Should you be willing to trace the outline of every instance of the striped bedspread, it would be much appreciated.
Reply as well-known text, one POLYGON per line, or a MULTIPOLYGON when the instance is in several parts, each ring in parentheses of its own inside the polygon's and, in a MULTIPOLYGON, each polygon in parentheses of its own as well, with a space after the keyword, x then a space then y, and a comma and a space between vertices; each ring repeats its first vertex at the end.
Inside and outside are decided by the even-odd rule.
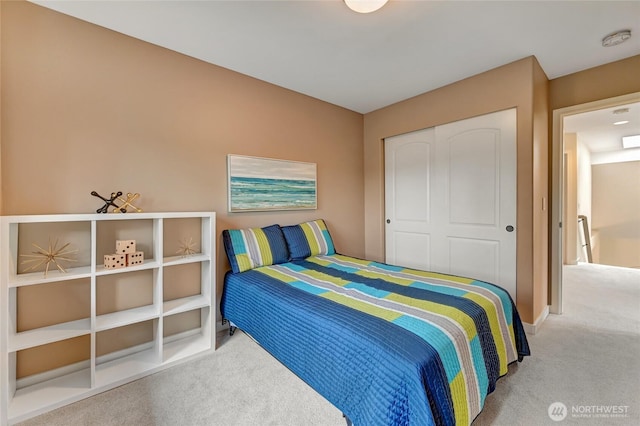
POLYGON ((385 425, 470 424, 482 409, 486 396, 495 389, 497 379, 507 373, 508 364, 529 355, 528 344, 515 306, 507 292, 493 285, 471 279, 403 268, 336 254, 329 256, 313 256, 304 260, 263 267, 237 274, 227 274, 221 307, 223 316, 253 337, 262 346, 343 412, 356 425, 385 425))

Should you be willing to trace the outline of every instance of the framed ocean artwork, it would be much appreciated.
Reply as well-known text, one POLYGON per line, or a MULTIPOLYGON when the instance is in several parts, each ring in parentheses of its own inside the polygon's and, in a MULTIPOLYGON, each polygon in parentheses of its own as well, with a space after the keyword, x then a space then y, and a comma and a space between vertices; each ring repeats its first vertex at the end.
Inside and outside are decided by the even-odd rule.
POLYGON ((311 163, 265 158, 235 155, 229 154, 227 158, 228 184, 228 208, 230 212, 282 210, 317 209, 317 190, 316 163, 311 163))

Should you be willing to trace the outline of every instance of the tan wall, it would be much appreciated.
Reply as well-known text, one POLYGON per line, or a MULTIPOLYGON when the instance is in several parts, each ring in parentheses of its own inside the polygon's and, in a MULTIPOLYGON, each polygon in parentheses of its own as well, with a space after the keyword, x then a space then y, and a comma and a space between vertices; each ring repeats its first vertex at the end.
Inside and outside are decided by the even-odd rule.
POLYGON ((4 191, 4 214, 77 213, 94 211, 102 202, 89 194, 93 189, 105 195, 115 189, 141 193, 140 206, 146 211, 216 210, 219 228, 266 225, 278 222, 288 224, 317 217, 326 217, 340 252, 363 255, 362 115, 113 32, 28 3, 3 1, 2 87, 3 91, 2 176, 4 191), (226 175, 226 155, 230 153, 314 162, 318 165, 318 211, 227 214, 226 175))
POLYGON ((365 253, 367 258, 384 260, 384 173, 383 140, 388 137, 513 107, 517 107, 517 168, 517 304, 524 321, 531 323, 546 305, 547 271, 546 267, 547 251, 546 236, 534 236, 534 231, 546 235, 546 212, 542 211, 543 198, 547 193, 547 85, 546 78, 535 58, 529 57, 367 114, 364 118, 365 190, 365 253))
POLYGON ((549 144, 548 116, 549 88, 548 79, 538 62, 534 59, 533 68, 533 159, 532 163, 533 183, 532 213, 533 217, 533 280, 530 287, 533 304, 531 321, 536 322, 548 304, 548 280, 549 258, 549 190, 550 170, 548 166, 549 144))
POLYGON ((218 234, 218 294, 222 287, 222 275, 228 268, 219 233, 226 228, 298 223, 320 217, 326 220, 340 252, 360 257, 364 256, 363 201, 363 115, 122 35, 27 2, 1 2, 2 46, 1 86, 2 91, 1 188, 4 214, 92 213, 103 203, 89 194, 93 189, 104 196, 115 190, 142 194, 138 206, 149 212, 216 210, 218 234), (317 163, 318 210, 227 214, 226 155, 231 153, 317 163))
MULTIPOLYGON (((594 253, 596 248, 596 243, 597 238, 594 238, 592 227, 591 196, 592 191, 591 182, 591 153, 584 143, 582 143, 578 133, 577 154, 577 174, 576 199, 577 215, 582 215, 587 217, 586 223, 589 230, 589 236, 592 254, 595 263, 594 253)), ((577 243, 577 253, 579 262, 588 262, 588 257, 587 248, 583 245, 587 243, 584 239, 584 225, 580 221, 577 243)))
POLYGON ((599 263, 625 267, 640 268, 640 161, 592 165, 593 204, 592 208, 593 216, 592 224, 594 231, 598 232, 600 246, 599 251, 599 263))
POLYGON ((550 95, 549 112, 557 109, 615 97, 640 91, 640 78, 638 78, 638 70, 640 70, 640 54, 632 57, 554 79, 549 82, 550 95))

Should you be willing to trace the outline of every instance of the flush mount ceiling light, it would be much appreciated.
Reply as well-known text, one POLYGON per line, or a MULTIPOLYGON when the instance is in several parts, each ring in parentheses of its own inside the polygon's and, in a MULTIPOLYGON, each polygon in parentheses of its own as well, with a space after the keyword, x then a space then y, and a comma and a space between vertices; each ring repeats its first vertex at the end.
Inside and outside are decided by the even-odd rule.
POLYGON ((608 35, 602 39, 602 46, 607 47, 614 46, 622 43, 631 37, 631 30, 622 30, 608 35))
MULTIPOLYGON (((619 108, 612 111, 612 114, 616 115, 625 114, 629 112, 629 108, 619 108)), ((612 123, 616 126, 621 125, 629 123, 629 120, 625 120, 623 119, 612 123)))
POLYGON ((616 115, 621 114, 627 113, 629 112, 629 108, 619 108, 612 111, 612 113, 616 115))
POLYGON ((373 12, 379 9, 385 5, 388 0, 344 0, 345 4, 352 10, 359 13, 368 13, 373 12))
POLYGON ((632 136, 628 136, 622 137, 623 148, 636 148, 640 147, 640 135, 634 135, 632 136))

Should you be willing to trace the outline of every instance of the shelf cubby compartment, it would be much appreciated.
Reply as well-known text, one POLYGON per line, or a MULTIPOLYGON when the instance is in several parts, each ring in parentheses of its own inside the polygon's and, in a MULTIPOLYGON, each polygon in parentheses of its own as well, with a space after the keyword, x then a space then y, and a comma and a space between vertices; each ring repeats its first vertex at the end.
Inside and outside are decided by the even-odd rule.
POLYGON ((12 399, 9 405, 9 416, 13 422, 18 422, 77 401, 86 397, 86 393, 90 391, 91 375, 89 367, 70 373, 17 390, 12 399), (36 412, 34 407, 38 407, 36 412))
POLYGON ((206 228, 202 223, 207 218, 193 217, 186 218, 167 218, 163 219, 163 252, 165 264, 169 261, 174 261, 182 258, 185 262, 191 257, 201 254, 208 256, 210 253, 206 250, 207 246, 202 244, 202 240, 207 241, 206 228))
POLYGON ((95 369, 95 386, 100 387, 120 384, 142 376, 157 368, 161 365, 161 358, 159 348, 159 318, 145 321, 105 330, 96 333, 96 349, 97 355, 95 369))
POLYGON ((95 331, 102 331, 158 318, 161 313, 161 306, 158 300, 160 292, 158 280, 161 272, 157 269, 139 269, 124 271, 118 274, 101 275, 96 277, 96 308, 95 331))
POLYGON ((146 269, 159 266, 160 260, 154 237, 157 235, 158 219, 152 219, 146 218, 134 219, 137 217, 143 217, 135 214, 131 214, 132 220, 114 220, 100 221, 96 223, 96 258, 95 262, 97 266, 96 273, 116 273, 126 270, 131 270, 146 269), (119 240, 135 240, 135 252, 143 252, 145 262, 141 265, 135 265, 124 268, 112 269, 105 269, 103 265, 105 255, 111 255, 116 253, 116 242, 119 240))
POLYGON ((211 304, 209 287, 203 277, 207 277, 206 273, 209 266, 209 261, 204 262, 175 264, 163 267, 163 314, 174 314, 210 305, 211 304))
POLYGON ((211 308, 208 306, 200 308, 164 316, 163 359, 163 363, 171 363, 212 349, 214 343, 211 337, 211 308))
POLYGON ((8 283, 10 287, 15 287, 88 277, 91 272, 91 236, 90 232, 91 222, 87 220, 67 222, 63 221, 39 222, 27 220, 22 222, 9 224, 8 229, 9 244, 8 251, 8 283), (63 270, 59 270, 55 262, 47 262, 43 253, 50 252, 60 251, 56 261, 63 270))
POLYGON ((9 302, 16 307, 16 315, 9 318, 8 351, 18 351, 29 348, 72 338, 91 332, 90 304, 91 286, 91 280, 88 276, 81 279, 58 281, 42 284, 9 288, 8 293, 9 302))
POLYGON ((90 335, 86 334, 72 338, 9 353, 10 374, 13 376, 10 401, 8 405, 9 417, 15 422, 25 419, 34 415, 34 407, 38 407, 37 414, 74 402, 82 398, 91 388, 90 351, 90 335), (51 360, 47 355, 63 345, 70 345, 81 348, 81 358, 74 357, 48 366, 51 360), (33 364, 34 359, 42 359, 37 363, 39 370, 31 371, 20 368, 20 364, 29 361, 33 364))

